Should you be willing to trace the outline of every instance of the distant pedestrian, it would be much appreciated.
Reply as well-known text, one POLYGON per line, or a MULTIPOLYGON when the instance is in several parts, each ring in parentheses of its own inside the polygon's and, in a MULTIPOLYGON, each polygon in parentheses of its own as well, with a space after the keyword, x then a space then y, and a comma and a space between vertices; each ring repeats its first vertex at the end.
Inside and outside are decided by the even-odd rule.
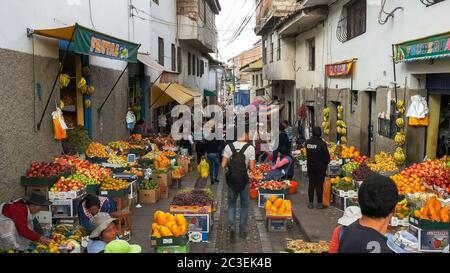
MULTIPOLYGON (((222 140, 218 140, 215 138, 211 140, 205 140, 205 148, 206 156, 209 165, 210 179, 211 184, 218 183, 219 183, 218 176, 220 165, 220 153, 222 149, 222 140)), ((214 135, 215 131, 214 128, 213 128, 210 133, 214 135)))
POLYGON ((283 149, 290 153, 292 148, 289 139, 287 132, 286 133, 287 128, 285 123, 281 123, 279 127, 279 132, 278 147, 273 151, 272 162, 274 164, 276 164, 276 161, 278 157, 278 151, 281 149, 283 149))
POLYGON ((248 132, 244 132, 236 141, 226 146, 224 150, 222 164, 223 169, 228 168, 226 172, 226 180, 228 187, 228 225, 230 233, 230 238, 231 242, 235 242, 236 230, 235 226, 236 216, 236 206, 237 198, 240 197, 240 216, 239 235, 241 239, 246 239, 248 230, 248 214, 250 198, 249 197, 249 182, 248 170, 253 171, 255 168, 255 148, 248 143, 248 132))
POLYGON ((339 242, 348 226, 352 224, 361 218, 361 210, 359 207, 355 206, 350 206, 345 209, 343 217, 341 217, 338 221, 338 226, 334 229, 331 242, 330 243, 330 248, 329 253, 338 253, 339 247, 339 242))
POLYGON ((380 175, 373 175, 366 179, 361 185, 358 192, 358 200, 362 214, 362 218, 347 227, 339 242, 339 253, 394 253, 388 246, 386 234, 389 224, 394 213, 397 202, 399 197, 397 188, 394 182, 388 177, 380 175))
POLYGON ((308 188, 309 203, 308 208, 313 209, 314 207, 313 203, 314 201, 314 192, 316 192, 318 205, 317 206, 318 209, 323 209, 324 207, 322 203, 323 195, 323 185, 328 165, 330 162, 330 156, 327 145, 321 137, 322 132, 320 127, 314 127, 313 132, 313 137, 306 142, 307 162, 307 169, 309 180, 309 190, 308 188))

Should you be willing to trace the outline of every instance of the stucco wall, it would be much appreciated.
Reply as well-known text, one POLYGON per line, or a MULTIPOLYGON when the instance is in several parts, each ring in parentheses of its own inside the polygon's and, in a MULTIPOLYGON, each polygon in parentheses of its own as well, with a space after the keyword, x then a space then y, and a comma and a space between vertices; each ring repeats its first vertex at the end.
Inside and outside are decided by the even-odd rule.
POLYGON ((57 87, 44 117, 40 131, 35 131, 35 125, 39 120, 50 92, 56 73, 58 63, 57 59, 35 57, 33 70, 33 55, 2 49, 0 49, 0 111, 2 118, 0 125, 0 202, 19 197, 24 194, 24 190, 20 183, 20 176, 24 174, 32 161, 39 161, 50 160, 56 155, 60 154, 62 150, 60 142, 53 140, 53 134, 52 123, 50 113, 55 110, 54 99, 59 100, 59 88, 57 87), (39 83, 41 87, 41 101, 37 97, 34 103, 35 86, 34 82, 39 83))

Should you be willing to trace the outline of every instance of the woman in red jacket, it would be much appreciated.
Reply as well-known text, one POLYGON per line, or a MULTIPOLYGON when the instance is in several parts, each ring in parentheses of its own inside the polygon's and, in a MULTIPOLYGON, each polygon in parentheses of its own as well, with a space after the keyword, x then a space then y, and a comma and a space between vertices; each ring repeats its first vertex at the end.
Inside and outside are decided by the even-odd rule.
POLYGON ((15 240, 17 249, 23 251, 27 249, 31 241, 47 245, 50 243, 50 239, 47 238, 38 233, 33 230, 33 223, 34 215, 41 211, 44 206, 49 206, 51 203, 44 196, 33 192, 29 197, 25 197, 14 202, 0 205, 0 218, 5 217, 10 219, 13 221, 18 234, 15 240))

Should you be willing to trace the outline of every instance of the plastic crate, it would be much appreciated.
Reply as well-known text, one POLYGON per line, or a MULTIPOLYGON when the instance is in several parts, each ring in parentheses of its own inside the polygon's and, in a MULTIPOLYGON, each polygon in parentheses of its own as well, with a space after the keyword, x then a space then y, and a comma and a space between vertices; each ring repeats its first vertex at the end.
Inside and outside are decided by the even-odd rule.
POLYGON ((269 232, 283 232, 287 231, 287 228, 288 218, 267 218, 266 221, 267 228, 269 232))

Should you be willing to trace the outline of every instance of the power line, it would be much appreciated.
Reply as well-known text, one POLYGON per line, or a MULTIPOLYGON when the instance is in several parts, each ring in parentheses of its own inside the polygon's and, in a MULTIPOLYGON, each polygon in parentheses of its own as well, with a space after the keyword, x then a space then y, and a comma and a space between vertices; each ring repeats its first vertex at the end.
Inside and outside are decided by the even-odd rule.
POLYGON ((251 15, 247 19, 244 23, 240 30, 235 33, 228 43, 227 46, 234 42, 237 38, 241 34, 243 30, 248 24, 251 18, 252 20, 253 16, 256 12, 262 3, 264 1, 260 0, 258 4, 251 15))

